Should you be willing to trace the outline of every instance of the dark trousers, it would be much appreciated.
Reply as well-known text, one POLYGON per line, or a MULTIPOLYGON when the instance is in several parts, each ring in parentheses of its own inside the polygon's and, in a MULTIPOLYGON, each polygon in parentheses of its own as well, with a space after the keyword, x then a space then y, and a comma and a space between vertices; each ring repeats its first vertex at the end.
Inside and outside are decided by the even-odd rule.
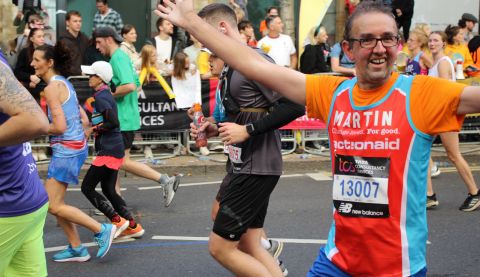
POLYGON ((118 170, 111 169, 105 166, 100 167, 92 165, 87 172, 81 187, 82 192, 92 204, 95 207, 110 219, 117 213, 122 217, 128 220, 133 219, 132 214, 126 209, 127 205, 121 196, 116 193, 115 186, 118 173, 118 170), (95 189, 99 182, 101 185, 103 195, 95 191, 95 189))

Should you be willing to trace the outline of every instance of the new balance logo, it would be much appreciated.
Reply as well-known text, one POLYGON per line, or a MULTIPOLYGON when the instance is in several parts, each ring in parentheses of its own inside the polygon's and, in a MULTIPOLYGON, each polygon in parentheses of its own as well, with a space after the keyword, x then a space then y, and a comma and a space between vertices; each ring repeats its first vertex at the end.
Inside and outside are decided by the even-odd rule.
POLYGON ((350 213, 353 205, 350 203, 341 203, 338 209, 338 212, 341 213, 346 213, 346 214, 350 213))

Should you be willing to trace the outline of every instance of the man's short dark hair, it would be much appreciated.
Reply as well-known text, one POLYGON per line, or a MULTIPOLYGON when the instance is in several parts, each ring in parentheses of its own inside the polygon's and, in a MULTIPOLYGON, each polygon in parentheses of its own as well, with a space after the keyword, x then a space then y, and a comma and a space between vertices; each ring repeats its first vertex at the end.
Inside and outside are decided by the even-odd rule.
POLYGON ((356 8, 353 13, 349 16, 345 25, 344 36, 344 40, 348 41, 351 37, 351 30, 353 26, 353 23, 357 17, 367 13, 382 13, 387 15, 391 17, 395 20, 391 9, 383 4, 383 1, 379 0, 373 0, 371 1, 362 1, 356 8))
POLYGON ((271 7, 267 8, 267 11, 266 11, 268 15, 271 11, 272 10, 274 9, 277 10, 278 13, 280 11, 278 7, 276 6, 269 6, 271 7))
POLYGON ((160 27, 163 23, 165 20, 164 18, 159 17, 156 22, 156 27, 158 32, 160 32, 160 27))
POLYGON ((267 16, 265 20, 265 21, 267 28, 269 28, 271 23, 274 22, 272 21, 278 17, 278 18, 281 16, 275 15, 270 15, 272 16, 267 16))
POLYGON ((108 0, 96 0, 96 3, 102 3, 106 5, 108 5, 108 0))
POLYGON ((222 21, 227 21, 231 27, 237 26, 237 22, 236 15, 233 9, 232 9, 227 5, 220 3, 214 3, 206 6, 198 12, 198 16, 204 19, 210 23, 222 21))
POLYGON ((238 23, 238 30, 244 30, 249 27, 253 27, 253 26, 252 22, 251 22, 247 20, 243 20, 238 23))
POLYGON ((82 17, 80 13, 81 12, 79 12, 75 10, 70 10, 72 11, 68 11, 66 15, 66 19, 64 20, 68 21, 70 20, 72 16, 77 16, 81 18, 82 17))

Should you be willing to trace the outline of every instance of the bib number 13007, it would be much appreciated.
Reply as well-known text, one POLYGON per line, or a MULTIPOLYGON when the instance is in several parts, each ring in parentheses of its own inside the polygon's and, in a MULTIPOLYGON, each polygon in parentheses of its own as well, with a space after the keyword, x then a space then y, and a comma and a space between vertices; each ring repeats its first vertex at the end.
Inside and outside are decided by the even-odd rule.
POLYGON ((344 180, 342 179, 339 184, 341 190, 341 194, 343 195, 360 197, 371 198, 369 197, 377 198, 380 184, 374 181, 348 180, 344 180))

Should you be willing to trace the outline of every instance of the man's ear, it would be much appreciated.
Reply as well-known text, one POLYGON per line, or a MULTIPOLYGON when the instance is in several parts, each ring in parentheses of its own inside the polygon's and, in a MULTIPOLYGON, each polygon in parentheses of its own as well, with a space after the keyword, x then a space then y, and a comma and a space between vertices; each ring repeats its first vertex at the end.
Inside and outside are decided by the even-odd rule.
POLYGON ((228 27, 225 21, 221 21, 218 23, 219 27, 219 31, 223 33, 224 34, 226 34, 228 29, 227 27, 228 27))
POLYGON ((352 61, 355 61, 354 56, 352 52, 353 45, 352 42, 351 42, 344 40, 343 40, 340 45, 342 48, 342 50, 347 57, 352 61))

